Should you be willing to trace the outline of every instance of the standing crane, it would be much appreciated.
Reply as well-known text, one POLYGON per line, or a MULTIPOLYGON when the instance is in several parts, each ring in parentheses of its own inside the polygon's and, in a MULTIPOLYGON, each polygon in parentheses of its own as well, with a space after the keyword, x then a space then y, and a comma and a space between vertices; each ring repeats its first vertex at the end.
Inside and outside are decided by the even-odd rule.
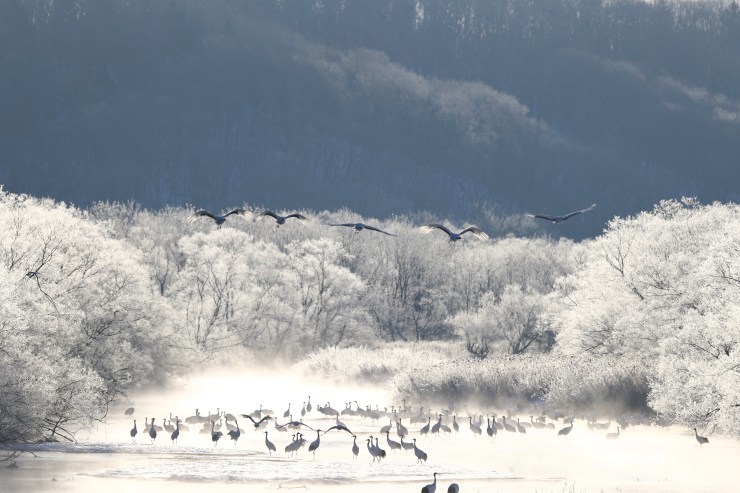
POLYGON ((569 427, 565 427, 559 430, 558 432, 558 436, 566 436, 572 431, 573 427, 574 421, 570 421, 570 425, 569 427))
POLYGON ((703 436, 698 435, 697 429, 695 427, 694 429, 695 433, 695 437, 698 443, 701 445, 705 444, 709 442, 708 438, 703 436))
POLYGON ((433 483, 431 483, 427 485, 422 488, 421 493, 435 493, 436 489, 437 481, 437 472, 434 472, 433 475, 434 479, 433 483))
POLYGON ((275 446, 268 438, 268 431, 264 431, 265 437, 265 444, 269 452, 270 457, 273 451, 277 451, 275 446))
POLYGON ((238 422, 235 418, 235 429, 228 432, 228 436, 230 437, 234 444, 235 447, 241 434, 241 431, 238 425, 238 422))
POLYGON ((315 453, 316 449, 318 449, 320 445, 320 435, 322 430, 318 429, 317 432, 317 437, 309 446, 308 451, 313 453, 315 459, 315 453))
POLYGON ((171 438, 173 445, 176 443, 179 437, 180 431, 180 421, 178 417, 176 420, 176 424, 175 428, 171 434, 171 438))
POLYGON ((211 434, 211 439, 215 447, 220 439, 223 435, 224 434, 220 431, 215 431, 215 421, 211 421, 212 425, 211 434))
POLYGON ((416 446, 416 440, 414 437, 413 441, 414 447, 414 453, 417 458, 417 463, 426 462, 427 458, 428 458, 427 454, 416 446))
POLYGON ((359 454, 359 447, 356 442, 356 435, 353 435, 353 445, 352 445, 353 461, 354 459, 355 461, 359 454))
MULTIPOLYGON (((149 432, 148 432, 151 439, 151 443, 153 444, 157 436, 157 432, 154 426, 154 419, 153 417, 150 426, 149 432)), ((145 421, 146 423, 146 419, 145 417, 145 421)))

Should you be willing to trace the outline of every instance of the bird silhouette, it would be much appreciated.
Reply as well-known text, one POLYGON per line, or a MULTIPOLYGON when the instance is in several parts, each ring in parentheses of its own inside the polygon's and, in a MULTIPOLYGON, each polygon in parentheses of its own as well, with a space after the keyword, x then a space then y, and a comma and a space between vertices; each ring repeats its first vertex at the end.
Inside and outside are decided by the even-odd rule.
POLYGON ((380 432, 381 434, 391 430, 391 429, 393 425, 393 418, 389 418, 389 424, 382 427, 381 426, 380 432))
POLYGON ((235 447, 241 434, 241 431, 238 425, 238 421, 234 420, 236 425, 235 429, 228 432, 227 435, 230 437, 234 444, 235 447))
POLYGON ((565 427, 559 430, 558 432, 558 436, 566 436, 572 431, 573 427, 574 421, 571 421, 569 427, 565 427))
POLYGON ((214 221, 218 228, 220 228, 226 220, 228 216, 233 215, 238 215, 243 217, 247 219, 252 219, 253 214, 247 210, 238 208, 239 209, 234 209, 222 215, 218 215, 206 210, 201 210, 194 213, 188 217, 188 222, 192 222, 201 217, 209 217, 214 221))
POLYGON ((339 416, 338 415, 335 417, 336 425, 341 427, 342 428, 346 429, 347 427, 343 422, 339 420, 339 416))
POLYGON ((217 444, 220 439, 223 435, 224 434, 220 431, 214 431, 215 426, 215 422, 211 421, 212 425, 211 434, 211 439, 214 444, 214 448, 217 444))
POLYGON ((438 435, 441 427, 442 425, 442 416, 440 413, 438 416, 438 421, 432 426, 431 430, 430 430, 433 435, 436 434, 438 435))
POLYGON ((305 427, 314 431, 316 431, 317 430, 313 428, 307 424, 302 421, 290 421, 286 423, 283 426, 295 428, 300 428, 301 426, 305 427))
POLYGON ((303 442, 302 438, 300 433, 292 436, 292 440, 285 448, 285 452, 291 454, 295 452, 302 446, 303 442))
POLYGON ((419 229, 423 234, 428 234, 435 229, 438 229, 444 232, 448 235, 451 242, 459 241, 465 233, 470 233, 482 240, 486 240, 490 238, 484 231, 477 227, 472 226, 465 229, 458 233, 455 233, 443 225, 439 224, 428 224, 420 227, 419 229))
POLYGON ((130 407, 125 410, 124 415, 127 416, 133 415, 133 414, 135 411, 134 407, 130 407))
POLYGON ((579 210, 563 215, 555 215, 557 216, 542 214, 526 214, 530 217, 537 218, 549 221, 555 224, 563 222, 567 220, 576 215, 587 212, 593 209, 596 205, 595 203, 590 206, 584 209, 579 210))
POLYGON ((506 431, 514 433, 516 433, 516 428, 512 425, 506 422, 506 416, 502 416, 502 425, 506 431))
POLYGON ((496 430, 494 426, 492 426, 490 418, 487 417, 487 425, 486 432, 489 437, 494 437, 492 436, 496 433, 495 429, 496 430))
POLYGON ((398 418, 400 419, 396 422, 396 430, 398 435, 401 436, 407 436, 408 434, 408 429, 402 423, 402 418, 398 418))
MULTIPOLYGON (((157 436, 157 432, 154 426, 154 418, 152 418, 151 424, 148 432, 151 439, 151 443, 153 443, 157 436)), ((146 420, 149 418, 145 418, 145 422, 146 424, 146 420)))
POLYGON ((695 437, 697 441, 700 445, 702 445, 709 442, 708 438, 703 436, 698 435, 697 429, 695 427, 694 429, 695 433, 695 437))
POLYGON ((357 413, 353 408, 352 410, 351 403, 349 402, 345 404, 345 408, 340 413, 342 416, 346 415, 353 416, 357 414, 357 413))
POLYGON ((351 450, 352 450, 353 455, 353 459, 355 459, 358 457, 359 453, 359 447, 356 442, 356 437, 357 436, 353 435, 353 445, 351 450))
POLYGON ((402 448, 401 444, 389 438, 389 431, 386 431, 386 435, 387 443, 391 450, 401 450, 402 448))
POLYGON ((180 421, 178 417, 176 420, 176 424, 175 428, 171 434, 171 438, 173 445, 175 444, 179 437, 180 431, 180 421))
POLYGON ((423 462, 427 462, 426 461, 428 457, 426 453, 417 447, 416 443, 416 439, 414 437, 413 441, 414 447, 414 453, 417 458, 417 462, 419 463, 423 462))
POLYGON ((431 483, 423 487, 421 491, 423 493, 435 493, 436 489, 437 481, 437 472, 434 472, 433 475, 434 479, 433 483, 431 483))
POLYGON ((542 429, 546 427, 546 425, 542 420, 541 422, 539 417, 537 421, 534 421, 533 416, 530 416, 530 423, 532 427, 538 429, 542 429))
POLYGON ((618 425, 617 430, 617 432, 615 433, 610 433, 606 434, 606 439, 617 439, 620 435, 620 428, 618 425))
POLYGON ((450 484, 447 490, 447 493, 459 493, 459 488, 458 484, 454 483, 450 484))
POLYGON ((404 442, 403 439, 403 434, 400 438, 400 444, 403 450, 405 451, 414 449, 414 444, 412 443, 404 442))
POLYGON ((315 459, 315 451, 319 448, 320 444, 320 440, 321 432, 323 430, 317 429, 317 437, 309 446, 308 450, 309 452, 313 452, 315 459))
POLYGON ((375 438, 375 448, 380 458, 385 458, 386 456, 386 451, 383 449, 379 447, 378 442, 379 441, 378 438, 375 438))
POLYGON ((130 431, 130 436, 132 440, 132 442, 135 441, 135 438, 138 433, 136 422, 135 418, 134 421, 134 425, 132 429, 130 431))
POLYGON ((329 226, 335 226, 350 227, 354 228, 356 234, 365 229, 382 233, 389 236, 397 236, 397 235, 384 231, 376 227, 368 225, 361 223, 330 223, 329 226))
POLYGON ((280 215, 270 210, 265 210, 256 216, 255 220, 261 219, 265 217, 269 217, 273 218, 276 222, 277 227, 279 227, 285 223, 288 218, 294 218, 300 221, 306 221, 309 219, 307 217, 301 214, 297 213, 292 213, 285 216, 280 215))
POLYGON ((263 416, 261 419, 257 420, 254 419, 251 415, 247 414, 242 414, 241 416, 250 420, 253 424, 255 430, 257 430, 262 424, 264 422, 268 420, 272 419, 272 417, 268 415, 263 416))
POLYGON ((380 459, 378 451, 376 450, 372 440, 372 437, 368 437, 366 440, 367 444, 367 449, 373 458, 373 463, 377 460, 379 461, 380 459))
POLYGON ((323 414, 329 416, 339 416, 340 413, 335 409, 331 406, 329 402, 328 401, 324 407, 318 406, 317 405, 317 410, 323 414))
POLYGON ((268 431, 264 431, 265 437, 265 444, 269 452, 270 457, 273 451, 277 451, 275 446, 268 438, 268 431))
POLYGON ((331 427, 327 429, 324 433, 325 434, 329 431, 336 429, 336 430, 345 431, 349 433, 354 436, 354 435, 351 430, 347 429, 349 428, 342 424, 338 424, 336 425, 331 427))
POLYGON ((198 409, 196 409, 195 415, 187 417, 186 416, 185 423, 190 424, 198 424, 202 422, 200 414, 198 409))

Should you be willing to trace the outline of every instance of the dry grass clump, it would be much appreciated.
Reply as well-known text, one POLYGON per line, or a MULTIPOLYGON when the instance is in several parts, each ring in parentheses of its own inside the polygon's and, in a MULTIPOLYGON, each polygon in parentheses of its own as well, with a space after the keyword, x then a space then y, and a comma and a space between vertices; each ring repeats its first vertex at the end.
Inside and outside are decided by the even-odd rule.
POLYGON ((636 362, 625 362, 616 358, 603 357, 596 360, 585 358, 566 358, 549 354, 527 355, 498 355, 485 360, 463 359, 439 362, 420 369, 407 369, 395 375, 392 386, 397 398, 445 404, 451 401, 462 402, 474 401, 482 405, 503 408, 515 406, 540 406, 554 408, 592 410, 632 410, 647 411, 648 380, 645 368, 636 362))
POLYGON ((572 410, 608 411, 623 410, 648 411, 647 398, 649 390, 647 366, 638 362, 609 357, 568 357, 550 354, 496 355, 483 360, 471 358, 459 344, 440 342, 397 344, 374 347, 329 348, 318 351, 296 365, 297 370, 303 373, 317 375, 338 382, 388 384, 394 400, 406 399, 410 402, 424 402, 445 405, 452 401, 504 408, 515 406, 539 406, 572 410))
POLYGON ((397 374, 411 368, 426 368, 434 361, 448 361, 465 357, 465 350, 457 345, 441 342, 417 342, 419 343, 388 344, 377 347, 367 347, 327 348, 317 351, 295 365, 296 369, 301 373, 315 375, 339 382, 363 382, 376 384, 387 383, 397 374))

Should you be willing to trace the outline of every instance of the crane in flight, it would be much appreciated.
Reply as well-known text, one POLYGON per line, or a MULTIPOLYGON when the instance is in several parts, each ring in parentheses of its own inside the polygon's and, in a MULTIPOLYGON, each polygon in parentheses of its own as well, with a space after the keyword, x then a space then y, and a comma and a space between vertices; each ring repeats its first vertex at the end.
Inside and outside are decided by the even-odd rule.
POLYGON ((273 419, 270 415, 266 415, 261 418, 262 419, 256 420, 250 415, 248 414, 242 414, 241 416, 250 420, 253 424, 255 430, 256 430, 267 420, 273 419))
POLYGON ((248 219, 252 219, 253 215, 251 212, 244 209, 236 208, 222 215, 218 215, 206 210, 199 210, 187 218, 188 222, 192 222, 201 217, 207 217, 213 220, 219 229, 220 229, 223 224, 226 220, 228 216, 234 215, 238 215, 248 219))
POLYGON ((477 227, 473 226, 467 228, 457 233, 452 231, 443 225, 439 224, 428 224, 420 227, 419 229, 423 234, 428 234, 435 229, 439 229, 447 234, 449 238, 449 241, 454 242, 460 240, 465 233, 470 233, 482 240, 486 240, 490 238, 484 231, 477 227))
POLYGON ((579 210, 562 215, 533 214, 526 214, 530 217, 537 218, 552 222, 554 224, 558 224, 563 222, 569 219, 574 216, 587 212, 593 209, 596 205, 595 203, 590 206, 584 209, 579 210))
POLYGON ((266 210, 256 215, 255 220, 261 219, 265 217, 269 217, 273 218, 276 222, 277 228, 285 224, 287 219, 294 218, 300 221, 306 221, 309 219, 307 217, 299 213, 292 213, 285 216, 280 215, 270 210, 266 210))
POLYGON ((390 233, 373 226, 362 223, 330 223, 329 226, 335 226, 350 227, 354 228, 356 234, 363 230, 367 230, 379 232, 389 236, 397 236, 397 235, 390 233))

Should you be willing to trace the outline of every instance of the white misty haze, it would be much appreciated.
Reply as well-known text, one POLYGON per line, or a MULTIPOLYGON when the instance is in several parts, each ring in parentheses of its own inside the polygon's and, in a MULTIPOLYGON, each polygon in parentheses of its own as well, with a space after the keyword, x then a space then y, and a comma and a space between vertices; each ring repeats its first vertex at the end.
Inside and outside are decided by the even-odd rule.
MULTIPOLYGON (((248 363, 198 370, 189 380, 178 379, 131 394, 131 401, 112 409, 108 422, 97 426, 76 445, 62 445, 53 453, 45 444, 34 447, 39 457, 23 459, 19 471, 0 470, 0 478, 7 492, 34 491, 109 491, 116 493, 138 488, 154 488, 165 493, 181 491, 254 492, 286 488, 314 491, 369 493, 380 489, 393 493, 416 491, 431 481, 432 472, 439 472, 438 482, 442 492, 451 481, 460 485, 462 491, 504 491, 518 493, 576 491, 637 493, 710 491, 714 493, 731 493, 740 477, 734 466, 740 458, 740 446, 736 441, 712 436, 708 446, 700 446, 686 430, 634 427, 622 431, 618 440, 606 440, 606 432, 615 432, 615 425, 606 430, 588 430, 584 421, 577 419, 574 431, 567 437, 557 437, 557 429, 529 430, 526 435, 499 432, 494 439, 471 434, 462 410, 459 415, 460 431, 445 437, 419 436, 420 424, 405 424, 430 459, 419 466, 411 452, 390 451, 382 464, 373 463, 364 445, 365 439, 387 423, 387 418, 375 421, 344 415, 341 420, 357 434, 361 448, 358 460, 352 460, 350 435, 336 431, 323 436, 315 458, 304 449, 294 457, 287 457, 283 450, 293 432, 279 433, 271 423, 265 428, 279 451, 268 457, 262 431, 254 432, 246 418, 239 422, 244 431, 235 447, 226 436, 214 448, 209 435, 198 434, 199 425, 190 425, 190 432, 182 432, 178 446, 171 443, 167 432, 160 432, 153 446, 143 426, 144 417, 156 416, 157 425, 170 414, 191 415, 197 406, 202 414, 219 409, 236 415, 250 412, 262 405, 276 411, 280 423, 289 403, 295 419, 310 393, 313 410, 303 420, 314 427, 329 428, 335 420, 318 414, 315 407, 329 402, 340 411, 346 401, 357 399, 362 406, 378 404, 382 408, 395 403, 381 387, 335 383, 289 369, 251 368, 248 363), (138 418, 139 433, 133 445, 129 436, 133 418, 138 418), (131 404, 136 408, 134 415, 126 418, 122 411, 131 404)), ((306 429, 306 439, 311 442, 316 434, 306 429)), ((380 435, 380 446, 387 449, 384 436, 380 435)))

